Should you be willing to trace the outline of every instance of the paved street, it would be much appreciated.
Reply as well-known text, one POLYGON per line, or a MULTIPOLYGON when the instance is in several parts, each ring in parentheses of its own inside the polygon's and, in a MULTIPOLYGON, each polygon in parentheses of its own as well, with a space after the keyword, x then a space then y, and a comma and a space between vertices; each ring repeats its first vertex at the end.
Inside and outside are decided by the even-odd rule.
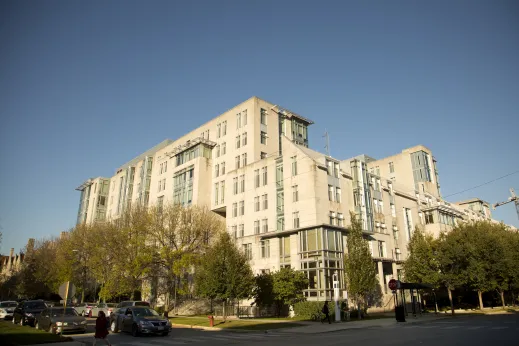
MULTIPOLYGON (((336 345, 353 344, 365 346, 396 345, 446 346, 451 345, 464 345, 479 346, 498 345, 519 345, 519 313, 509 315, 490 315, 467 316, 414 323, 383 323, 379 326, 369 326, 343 330, 327 331, 326 325, 316 324, 312 326, 317 332, 309 334, 305 333, 274 331, 267 333, 260 332, 246 333, 235 333, 223 331, 207 331, 184 328, 174 328, 170 336, 146 336, 135 338, 126 333, 112 334, 108 337, 113 346, 133 346, 202 345, 267 344, 271 346, 285 346, 286 344, 315 346, 316 345, 336 345), (321 325, 323 333, 318 332, 321 325)), ((94 340, 92 335, 81 335, 73 338, 79 341, 90 343, 94 340)), ((351 325, 358 323, 354 321, 351 325)))

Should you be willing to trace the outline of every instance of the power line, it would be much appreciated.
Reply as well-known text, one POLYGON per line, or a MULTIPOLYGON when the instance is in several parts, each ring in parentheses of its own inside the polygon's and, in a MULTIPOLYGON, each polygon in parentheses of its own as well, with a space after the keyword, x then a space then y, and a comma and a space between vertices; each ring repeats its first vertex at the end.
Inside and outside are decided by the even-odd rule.
POLYGON ((519 170, 516 171, 497 178, 478 185, 461 191, 451 194, 444 197, 446 198, 459 194, 484 186, 499 180, 515 174, 519 173, 519 170))

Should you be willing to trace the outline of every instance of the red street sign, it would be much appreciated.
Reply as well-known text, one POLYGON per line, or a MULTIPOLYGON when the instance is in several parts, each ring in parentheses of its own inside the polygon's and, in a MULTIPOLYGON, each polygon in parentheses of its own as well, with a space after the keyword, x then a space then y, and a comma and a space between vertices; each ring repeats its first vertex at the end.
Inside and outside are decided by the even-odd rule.
POLYGON ((399 281, 394 279, 391 279, 388 284, 389 288, 392 290, 396 290, 400 285, 399 286, 399 281))

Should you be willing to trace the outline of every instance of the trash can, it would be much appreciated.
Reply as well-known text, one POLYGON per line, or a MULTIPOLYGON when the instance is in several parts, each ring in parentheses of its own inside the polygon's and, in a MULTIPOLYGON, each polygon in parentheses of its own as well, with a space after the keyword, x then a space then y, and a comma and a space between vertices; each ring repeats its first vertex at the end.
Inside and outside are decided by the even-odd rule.
POLYGON ((406 322, 405 315, 405 311, 404 306, 396 306, 395 309, 395 315, 397 322, 406 322))

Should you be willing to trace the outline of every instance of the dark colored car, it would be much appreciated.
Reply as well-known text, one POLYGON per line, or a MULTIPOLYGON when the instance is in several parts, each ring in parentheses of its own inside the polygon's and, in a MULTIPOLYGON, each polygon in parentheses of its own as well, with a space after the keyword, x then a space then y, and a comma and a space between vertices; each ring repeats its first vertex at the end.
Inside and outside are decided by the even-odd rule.
POLYGON ((120 308, 134 306, 141 306, 150 307, 150 305, 148 302, 142 301, 121 301, 117 306, 117 308, 120 308))
POLYGON ((51 333, 59 333, 63 331, 63 333, 69 332, 82 333, 86 333, 87 323, 86 317, 79 316, 74 308, 63 308, 56 307, 52 308, 48 308, 42 311, 40 315, 36 319, 36 329, 48 330, 51 333))
POLYGON ((121 331, 130 332, 134 336, 138 336, 141 334, 160 334, 164 336, 168 335, 171 329, 171 324, 168 319, 162 317, 154 310, 148 307, 140 306, 132 306, 134 307, 121 308, 114 312, 110 317, 111 331, 115 333, 121 331))
POLYGON ((18 304, 13 313, 13 318, 12 320, 13 324, 28 325, 34 325, 35 319, 41 312, 47 308, 43 300, 26 300, 28 301, 23 301, 18 304))

